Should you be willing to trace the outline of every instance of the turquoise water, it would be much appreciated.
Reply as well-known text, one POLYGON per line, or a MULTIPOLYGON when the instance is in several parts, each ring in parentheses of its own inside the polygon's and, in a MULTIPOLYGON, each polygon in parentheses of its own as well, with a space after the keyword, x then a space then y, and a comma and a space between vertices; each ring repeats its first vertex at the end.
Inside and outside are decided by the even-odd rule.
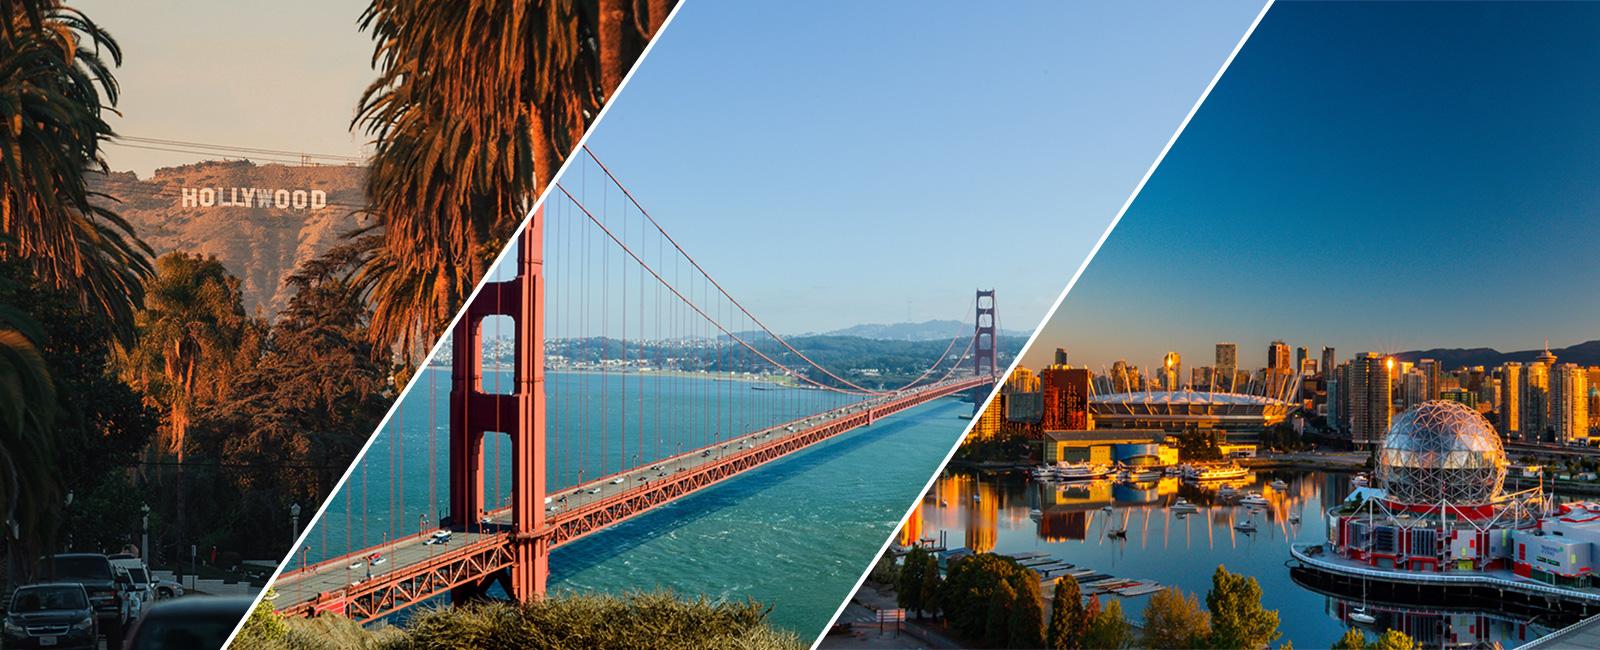
MULTIPOLYGON (((859 429, 553 551, 549 591, 625 591, 663 588, 720 599, 754 598, 772 607, 772 621, 808 639, 820 632, 966 426, 972 405, 952 398, 937 401, 859 429)), ((852 398, 824 392, 692 377, 552 373, 549 378, 552 415, 551 490, 667 456, 755 429, 848 403, 852 398), (621 399, 625 380, 629 398, 625 409, 621 399), (612 405, 601 422, 600 404, 612 405)), ((309 537, 304 559, 313 562, 418 531, 424 515, 432 521, 447 498, 445 414, 448 397, 448 371, 430 369, 402 406, 399 422, 380 435, 309 537), (391 488, 390 474, 406 477, 391 488)), ((486 499, 498 504, 509 487, 509 452, 503 437, 494 436, 486 447, 486 499)), ((492 390, 496 378, 510 386, 505 373, 489 373, 484 382, 492 390)))

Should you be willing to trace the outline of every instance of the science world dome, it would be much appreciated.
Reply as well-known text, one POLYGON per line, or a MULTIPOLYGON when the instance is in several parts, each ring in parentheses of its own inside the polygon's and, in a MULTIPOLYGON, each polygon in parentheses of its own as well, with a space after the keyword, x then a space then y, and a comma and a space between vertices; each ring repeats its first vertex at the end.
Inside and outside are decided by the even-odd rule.
POLYGON ((1507 461, 1500 438, 1486 419, 1474 409, 1454 401, 1434 400, 1417 405, 1396 417, 1378 450, 1376 477, 1391 501, 1406 505, 1427 506, 1446 502, 1458 506, 1489 504, 1500 494, 1506 474, 1507 461))

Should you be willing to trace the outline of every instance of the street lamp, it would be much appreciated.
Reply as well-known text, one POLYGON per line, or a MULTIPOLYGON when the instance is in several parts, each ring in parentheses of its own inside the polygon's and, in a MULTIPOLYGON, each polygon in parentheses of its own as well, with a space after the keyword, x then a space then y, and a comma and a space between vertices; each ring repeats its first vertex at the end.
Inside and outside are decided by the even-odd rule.
POLYGON ((299 531, 299 519, 301 511, 301 507, 297 502, 291 505, 290 510, 292 521, 292 536, 291 543, 298 541, 300 536, 299 531))
POLYGON ((151 509, 148 503, 143 503, 141 508, 142 516, 141 547, 140 557, 147 567, 150 561, 149 554, 149 538, 148 534, 149 530, 149 516, 151 509))

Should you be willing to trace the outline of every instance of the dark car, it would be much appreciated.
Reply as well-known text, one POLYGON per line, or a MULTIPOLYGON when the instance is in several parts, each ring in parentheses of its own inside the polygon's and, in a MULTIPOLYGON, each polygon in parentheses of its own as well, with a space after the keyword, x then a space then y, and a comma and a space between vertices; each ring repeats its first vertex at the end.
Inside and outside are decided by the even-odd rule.
POLYGON ((98 647, 96 618, 87 594, 82 585, 75 583, 47 583, 20 587, 13 594, 0 631, 0 647, 20 649, 93 649, 98 647))
POLYGON ((41 581, 78 583, 82 585, 95 612, 99 631, 113 647, 121 643, 123 627, 128 611, 124 593, 131 584, 125 576, 119 576, 106 555, 87 553, 67 553, 41 558, 36 574, 41 581))
POLYGON ((199 596, 161 602, 147 609, 142 617, 131 629, 124 650, 172 650, 194 648, 220 648, 237 625, 249 612, 253 599, 241 597, 213 597, 199 596))

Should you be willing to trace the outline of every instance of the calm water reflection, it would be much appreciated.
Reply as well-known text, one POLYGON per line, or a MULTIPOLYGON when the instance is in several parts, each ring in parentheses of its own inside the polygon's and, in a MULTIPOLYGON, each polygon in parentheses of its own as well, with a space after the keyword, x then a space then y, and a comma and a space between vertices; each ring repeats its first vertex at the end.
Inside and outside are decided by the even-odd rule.
MULTIPOLYGON (((1348 473, 1262 470, 1235 484, 1243 491, 1259 491, 1268 503, 1250 508, 1220 497, 1217 486, 1199 486, 1171 478, 1133 484, 1104 481, 1070 484, 1038 483, 1019 472, 1000 473, 948 472, 939 478, 902 533, 902 544, 917 538, 943 540, 947 546, 1005 553, 1041 552, 1070 563, 1120 578, 1153 580, 1203 597, 1217 565, 1255 577, 1261 583, 1266 607, 1279 610, 1282 633, 1298 647, 1329 647, 1349 626, 1346 612, 1360 605, 1361 593, 1339 595, 1309 579, 1296 580, 1287 566, 1289 543, 1326 541, 1324 509, 1341 501, 1350 491, 1348 473), (1181 516, 1168 508, 1181 497, 1201 507, 1198 513, 1181 516), (1240 532, 1235 526, 1247 522, 1255 526, 1255 533, 1240 532), (1126 540, 1107 534, 1125 528, 1126 540), (1276 478, 1285 482, 1281 490, 1270 486, 1276 478)), ((1380 626, 1401 628, 1431 646, 1472 647, 1497 644, 1512 647, 1546 634, 1561 624, 1531 614, 1437 609, 1405 604, 1372 602, 1380 626)), ((1122 599, 1131 618, 1140 615, 1147 597, 1122 599)))

